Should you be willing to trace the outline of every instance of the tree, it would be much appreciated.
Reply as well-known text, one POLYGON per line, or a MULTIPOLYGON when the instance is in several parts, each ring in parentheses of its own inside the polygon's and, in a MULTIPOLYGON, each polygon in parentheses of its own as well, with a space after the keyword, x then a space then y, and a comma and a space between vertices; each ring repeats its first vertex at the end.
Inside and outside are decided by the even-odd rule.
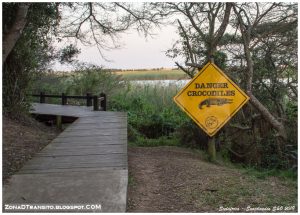
POLYGON ((120 34, 131 28, 135 28, 137 31, 146 35, 149 34, 152 28, 159 25, 161 21, 160 17, 155 14, 147 13, 145 7, 146 4, 134 4, 117 2, 119 3, 82 2, 80 3, 76 3, 60 4, 61 15, 60 26, 56 34, 61 38, 74 39, 81 42, 85 45, 90 46, 96 46, 103 59, 106 59, 103 51, 112 49, 119 48, 118 41, 120 34))
MULTIPOLYGON (((63 38, 74 38, 81 41, 84 45, 96 45, 98 48, 100 53, 102 54, 102 50, 117 48, 117 43, 118 35, 132 27, 146 35, 148 34, 152 28, 159 25, 161 21, 159 14, 146 13, 146 4, 139 4, 119 3, 103 3, 92 2, 87 3, 78 3, 52 3, 56 8, 57 13, 55 18, 58 24, 53 32, 53 36, 60 40, 63 38)), ((4 16, 3 34, 3 64, 7 57, 12 50, 18 40, 21 36, 28 20, 28 16, 27 16, 29 8, 33 8, 39 3, 3 3, 3 10, 8 16, 4 16)))
POLYGON ((294 13, 290 13, 290 11, 282 10, 281 9, 284 5, 277 3, 266 5, 266 8, 262 10, 257 2, 256 5, 255 3, 257 12, 255 16, 251 16, 252 5, 250 4, 234 5, 234 11, 237 17, 238 24, 240 31, 242 37, 245 57, 247 64, 247 69, 246 73, 247 81, 247 94, 249 95, 251 103, 262 115, 277 131, 279 136, 285 141, 287 140, 287 135, 283 123, 282 123, 272 115, 270 111, 253 95, 252 90, 254 70, 254 64, 252 56, 252 52, 257 45, 260 44, 263 39, 270 35, 274 34, 279 29, 277 28, 282 28, 282 24, 289 25, 293 24, 297 21, 294 13), (264 28, 264 31, 258 36, 257 32, 262 26, 266 26, 271 24, 272 28, 264 28), (272 13, 275 11, 276 15, 272 13))
MULTIPOLYGON (((3 53, 2 66, 5 61, 7 57, 12 50, 16 43, 20 37, 27 22, 27 15, 30 4, 28 3, 22 3, 18 4, 14 4, 15 16, 13 17, 7 17, 10 19, 3 26, 3 49, 2 51, 3 53), (10 25, 7 25, 9 21, 10 25)), ((3 9, 4 11, 9 10, 8 6, 7 4, 3 4, 3 9)))
POLYGON ((3 45, 3 54, 4 100, 3 98, 5 110, 9 110, 13 107, 27 106, 25 94, 31 80, 32 74, 43 71, 53 60, 58 59, 62 62, 72 62, 72 58, 80 51, 71 43, 61 50, 56 50, 53 44, 54 40, 60 41, 65 38, 69 38, 79 40, 87 45, 96 45, 104 58, 102 51, 106 49, 115 48, 118 35, 131 27, 135 27, 138 30, 146 34, 150 30, 152 26, 158 23, 156 16, 148 16, 149 14, 139 10, 143 8, 143 4, 139 5, 138 9, 127 3, 93 3, 3 3, 3 30, 4 34, 3 45), (113 45, 109 45, 110 40, 113 45))
POLYGON ((177 20, 182 41, 177 44, 182 47, 175 47, 171 50, 169 50, 168 55, 174 57, 179 54, 183 55, 185 58, 185 65, 190 67, 185 68, 176 61, 176 65, 184 71, 192 78, 197 68, 200 68, 209 60, 220 60, 220 63, 225 56, 217 50, 217 48, 225 32, 228 25, 232 7, 232 3, 167 3, 161 6, 165 10, 169 12, 166 15, 180 14, 183 20, 181 21, 179 17, 177 20))
MULTIPOLYGON (((53 3, 47 3, 31 4, 29 5, 26 17, 26 24, 22 32, 11 31, 10 29, 15 29, 16 23, 16 19, 14 19, 15 14, 19 11, 23 3, 3 3, 3 30, 6 37, 10 36, 14 38, 20 37, 15 43, 12 50, 8 53, 5 47, 9 47, 12 48, 12 43, 3 47, 3 51, 8 55, 3 63, 3 104, 5 112, 19 112, 28 107, 26 100, 26 93, 33 74, 41 70, 44 70, 46 65, 54 58, 54 52, 51 45, 52 39, 50 33, 57 24, 57 19, 56 21, 57 14, 56 5, 53 3)), ((14 39, 8 38, 4 41, 14 41, 14 39)))
POLYGON ((226 9, 225 4, 217 3, 164 3, 159 12, 167 11, 165 15, 181 14, 177 20, 180 37, 179 41, 167 52, 167 56, 174 57, 180 55, 185 58, 185 67, 177 63, 178 67, 193 77, 196 68, 200 68, 208 61, 210 56, 209 52, 213 51, 216 64, 225 70, 228 75, 243 88, 247 90, 251 104, 241 110, 233 120, 227 127, 235 128, 242 132, 251 130, 253 136, 257 136, 256 141, 261 141, 261 137, 270 133, 260 129, 253 123, 262 117, 276 132, 277 153, 282 155, 284 148, 281 143, 295 140, 295 135, 287 135, 285 123, 290 125, 290 104, 296 105, 297 95, 297 4, 281 3, 233 3, 226 9), (228 26, 224 31, 213 30, 217 27, 228 26), (221 37, 217 37, 218 32, 222 32, 221 37), (281 80, 288 78, 287 83, 281 80))

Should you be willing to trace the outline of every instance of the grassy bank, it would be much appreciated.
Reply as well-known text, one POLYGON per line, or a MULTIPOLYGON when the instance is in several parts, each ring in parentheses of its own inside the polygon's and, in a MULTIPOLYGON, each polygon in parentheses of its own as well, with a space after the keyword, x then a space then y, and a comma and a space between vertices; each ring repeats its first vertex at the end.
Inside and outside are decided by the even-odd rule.
POLYGON ((157 70, 152 69, 154 70, 138 70, 122 71, 118 71, 114 72, 115 74, 120 75, 125 79, 128 80, 172 80, 185 79, 189 77, 182 71, 181 70, 161 69, 157 70))

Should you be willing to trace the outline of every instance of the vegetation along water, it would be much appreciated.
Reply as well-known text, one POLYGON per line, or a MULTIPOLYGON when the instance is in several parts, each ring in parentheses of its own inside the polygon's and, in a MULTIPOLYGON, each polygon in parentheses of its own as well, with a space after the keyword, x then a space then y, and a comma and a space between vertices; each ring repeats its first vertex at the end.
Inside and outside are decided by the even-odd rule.
MULTIPOLYGON (((37 77, 32 86, 31 91, 37 93, 42 91, 52 94, 60 94, 62 91, 69 95, 81 95, 87 92, 98 94, 105 91, 108 95, 108 109, 114 111, 124 111, 128 112, 128 136, 129 144, 135 146, 150 146, 167 145, 180 146, 192 148, 199 150, 207 150, 207 137, 193 121, 174 104, 173 98, 187 80, 178 81, 150 80, 136 80, 136 76, 132 79, 123 77, 121 73, 117 73, 96 67, 85 67, 71 73, 55 72, 50 72, 46 73, 42 76, 37 77)), ((250 107, 246 106, 218 134, 216 143, 219 159, 226 162, 233 162, 245 167, 262 171, 267 170, 268 174, 279 174, 284 175, 290 178, 296 178, 296 162, 289 156, 294 155, 296 146, 291 145, 290 148, 284 149, 288 157, 278 158, 276 152, 276 142, 272 134, 266 133, 260 137, 260 129, 268 129, 267 125, 262 119, 249 121, 250 124, 240 125, 239 120, 248 112, 250 107), (259 132, 255 136, 250 130, 251 122, 255 127, 255 132, 259 132), (283 174, 281 169, 285 169, 286 169, 283 174)), ((293 110, 294 106, 287 102, 285 107, 290 114, 294 114, 293 110)), ((60 100, 50 99, 49 97, 49 102, 56 103, 60 103, 60 100)), ((73 101, 70 99, 69 104, 78 104, 79 101, 73 101)), ((159 72, 155 70, 156 78, 159 72)), ((153 71, 148 71, 150 77, 153 71)), ((81 105, 85 105, 84 100, 81 105)), ((295 120, 291 118, 291 123, 295 120)))

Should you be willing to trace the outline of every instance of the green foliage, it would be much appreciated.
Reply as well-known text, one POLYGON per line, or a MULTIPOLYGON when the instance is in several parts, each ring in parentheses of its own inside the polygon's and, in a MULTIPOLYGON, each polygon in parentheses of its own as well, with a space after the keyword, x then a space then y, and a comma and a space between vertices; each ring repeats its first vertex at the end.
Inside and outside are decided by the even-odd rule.
MULTIPOLYGON (((38 4, 32 4, 28 11, 27 24, 21 36, 3 66, 3 102, 4 112, 11 113, 23 112, 27 110, 29 106, 26 100, 26 94, 33 74, 44 69, 47 64, 52 60, 53 52, 51 45, 51 37, 48 36, 50 32, 57 23, 56 17, 57 13, 55 3, 40 3, 38 4)), ((16 12, 18 3, 3 3, 3 29, 4 33, 10 28, 14 20, 14 15, 16 12)))
POLYGON ((44 92, 48 94, 61 94, 61 93, 66 91, 70 77, 69 79, 70 74, 65 74, 51 71, 47 71, 40 74, 35 75, 33 78, 33 83, 30 88, 31 92, 37 94, 41 92, 44 92))
POLYGON ((128 177, 128 184, 130 187, 134 187, 136 184, 136 182, 133 176, 129 174, 128 177))
POLYGON ((79 66, 74 72, 72 72, 69 81, 68 86, 65 92, 70 95, 84 95, 87 93, 91 93, 97 95, 103 92, 110 96, 114 93, 119 91, 125 83, 122 79, 121 76, 115 75, 112 72, 93 65, 84 65, 79 66))
POLYGON ((70 63, 74 62, 74 56, 77 56, 80 52, 80 50, 72 44, 69 45, 63 48, 60 52, 60 54, 59 59, 60 63, 70 63))
POLYGON ((261 153, 264 156, 261 156, 261 162, 260 166, 263 167, 272 168, 270 169, 277 168, 281 168, 286 166, 284 162, 286 161, 284 160, 282 160, 278 155, 275 137, 273 136, 268 136, 268 137, 263 139, 259 145, 259 149, 261 153))
POLYGON ((166 86, 154 85, 132 85, 128 84, 123 90, 123 91, 110 98, 110 104, 109 108, 114 111, 128 111, 128 133, 129 141, 137 145, 149 146, 164 145, 178 145, 179 141, 177 141, 178 138, 174 136, 174 132, 180 127, 183 122, 187 120, 187 116, 175 105, 172 99, 176 94, 178 90, 175 85, 166 86))
POLYGON ((291 168, 287 169, 281 169, 274 166, 275 167, 264 167, 243 163, 233 163, 230 159, 230 153, 227 152, 229 151, 222 149, 218 156, 217 161, 220 165, 222 165, 227 166, 231 168, 235 168, 240 169, 242 173, 253 176, 256 178, 261 179, 266 179, 273 176, 281 178, 285 180, 289 180, 292 182, 297 182, 298 175, 296 170, 295 172, 295 170, 291 168))
POLYGON ((275 176, 279 177, 283 179, 288 179, 294 181, 296 181, 298 176, 296 172, 291 170, 280 170, 275 168, 271 169, 259 169, 251 167, 243 167, 243 172, 250 175, 254 176, 257 178, 262 179, 266 179, 266 178, 271 176, 275 176))
MULTIPOLYGON (((30 89, 30 92, 35 93, 45 92, 47 94, 52 94, 59 95, 62 93, 69 95, 86 95, 88 92, 94 95, 98 95, 103 92, 109 97, 123 89, 125 83, 120 76, 96 66, 90 65, 80 65, 75 71, 69 72, 65 72, 59 73, 50 71, 36 75, 33 83, 30 89)), ((84 100, 74 100, 69 99, 71 104, 85 104, 84 100)), ((49 103, 59 103, 62 101, 60 99, 48 98, 49 103)))
MULTIPOLYGON (((50 63, 57 58, 65 62, 72 62, 72 58, 80 51, 72 45, 69 45, 62 50, 57 52, 53 46, 54 39, 57 34, 56 29, 59 23, 59 15, 57 3, 47 3, 31 3, 28 12, 26 25, 19 39, 3 65, 3 102, 4 112, 9 113, 28 112, 30 98, 25 97, 31 90, 31 84, 38 75, 46 70, 50 63)), ((7 33, 14 21, 15 16, 19 3, 3 3, 3 33, 7 33)), ((51 87, 44 86, 48 91, 51 87)))
POLYGON ((182 145, 191 148, 196 148, 204 150, 208 149, 207 148, 208 138, 204 131, 189 118, 185 119, 187 120, 182 121, 182 122, 179 128, 177 129, 176 134, 181 144, 182 145))
POLYGON ((135 141, 129 142, 129 145, 134 146, 150 147, 161 146, 179 146, 180 144, 176 138, 172 138, 163 136, 155 139, 151 139, 142 137, 137 138, 137 140, 135 141))
POLYGON ((226 63, 228 57, 227 56, 224 52, 220 51, 216 51, 214 55, 214 61, 217 66, 223 70, 225 70, 227 66, 226 63))

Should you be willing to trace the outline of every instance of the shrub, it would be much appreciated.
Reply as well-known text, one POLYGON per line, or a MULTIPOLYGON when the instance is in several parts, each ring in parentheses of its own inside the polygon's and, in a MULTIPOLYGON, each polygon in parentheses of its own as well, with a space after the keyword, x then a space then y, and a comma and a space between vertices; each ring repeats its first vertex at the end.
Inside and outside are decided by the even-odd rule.
MULTIPOLYGON (((31 92, 35 93, 44 92, 47 94, 55 94, 60 95, 61 93, 65 93, 68 95, 86 95, 88 92, 94 95, 98 95, 103 92, 107 94, 108 97, 120 91, 124 86, 125 81, 121 80, 121 76, 116 75, 109 70, 105 70, 97 66, 80 64, 75 71, 69 72, 55 72, 51 71, 45 72, 35 77, 34 83, 31 88, 31 92)), ((69 104, 85 104, 85 100, 76 100, 68 99, 69 104)), ((46 98, 49 103, 59 103, 62 101, 59 99, 46 98)))
POLYGON ((167 142, 172 145, 172 141, 178 144, 178 140, 177 143, 173 134, 188 117, 178 108, 177 108, 172 99, 178 91, 177 86, 145 85, 146 86, 129 84, 124 87, 122 92, 112 97, 109 108, 112 110, 123 111, 128 111, 129 141, 133 140, 140 143, 142 145, 157 145, 160 143, 164 145, 167 142))

